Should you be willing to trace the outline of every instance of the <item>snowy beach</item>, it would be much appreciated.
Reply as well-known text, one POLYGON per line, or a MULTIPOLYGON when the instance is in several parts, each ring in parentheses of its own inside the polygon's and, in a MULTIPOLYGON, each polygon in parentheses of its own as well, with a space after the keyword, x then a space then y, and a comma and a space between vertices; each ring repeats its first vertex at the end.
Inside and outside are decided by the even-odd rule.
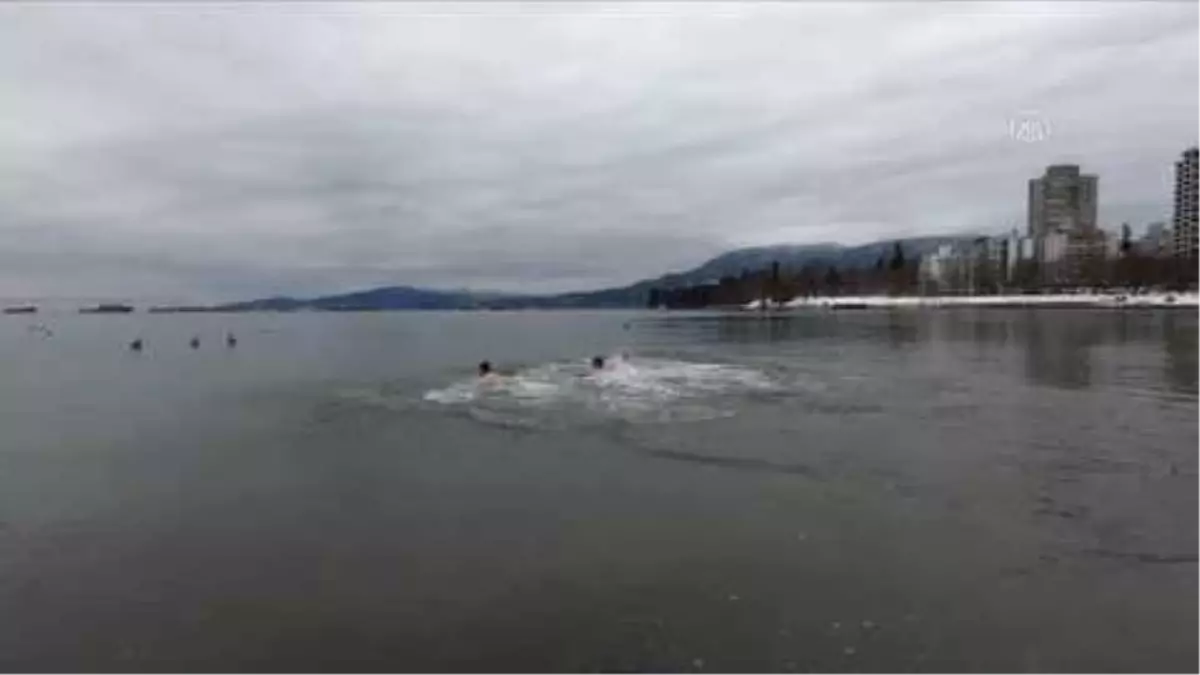
MULTIPOLYGON (((1200 294, 1194 293, 1100 294, 1056 294, 965 296, 824 296, 800 297, 778 304, 777 309, 823 308, 834 309, 884 308, 911 308, 974 307, 1093 307, 1116 308, 1187 308, 1194 309, 1200 307, 1200 294)), ((742 307, 747 310, 760 310, 761 301, 755 300, 742 307)))

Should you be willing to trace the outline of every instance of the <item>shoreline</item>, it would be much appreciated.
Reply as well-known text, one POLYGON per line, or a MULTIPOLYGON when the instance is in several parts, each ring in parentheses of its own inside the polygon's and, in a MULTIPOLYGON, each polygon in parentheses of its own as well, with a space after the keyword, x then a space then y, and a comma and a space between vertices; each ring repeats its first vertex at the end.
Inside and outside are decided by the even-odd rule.
MULTIPOLYGON (((795 298, 768 309, 779 310, 810 308, 841 309, 896 308, 944 308, 965 307, 988 308, 1093 308, 1118 309, 1174 308, 1195 310, 1200 307, 1200 293, 1156 293, 1141 295, 1063 294, 972 296, 827 296, 795 298)), ((755 300, 740 307, 744 310, 760 310, 761 301, 755 300)))

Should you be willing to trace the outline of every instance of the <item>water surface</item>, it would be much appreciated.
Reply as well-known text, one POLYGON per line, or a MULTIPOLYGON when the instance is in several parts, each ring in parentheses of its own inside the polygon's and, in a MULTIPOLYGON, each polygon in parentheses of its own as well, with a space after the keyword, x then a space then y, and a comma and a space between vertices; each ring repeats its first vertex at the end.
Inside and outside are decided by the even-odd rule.
POLYGON ((1001 310, 871 311, 761 318, 744 314, 581 312, 66 316, 0 317, 0 626, 0 668, 30 670, 1121 670, 1194 671, 1197 667, 1197 316, 1189 311, 1001 310), (485 357, 514 375, 480 387, 473 367, 485 357), (588 372, 593 353, 612 357, 604 373, 588 372), (142 354, 124 349, 135 336, 147 342, 142 354), (229 329, 240 337, 236 350, 221 342, 229 329))

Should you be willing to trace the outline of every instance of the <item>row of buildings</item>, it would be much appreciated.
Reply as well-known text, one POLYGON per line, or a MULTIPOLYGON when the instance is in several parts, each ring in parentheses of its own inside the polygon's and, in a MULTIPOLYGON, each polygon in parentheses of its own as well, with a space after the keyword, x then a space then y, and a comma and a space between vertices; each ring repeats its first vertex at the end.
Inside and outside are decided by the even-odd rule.
POLYGON ((1015 288, 1087 285, 1102 275, 1107 263, 1130 253, 1129 249, 1144 257, 1179 260, 1194 266, 1197 257, 1198 149, 1194 147, 1184 151, 1175 165, 1174 212, 1172 223, 1151 223, 1143 236, 1134 242, 1126 224, 1119 234, 1107 232, 1098 226, 1098 176, 1082 173, 1078 165, 1050 165, 1042 176, 1029 180, 1027 230, 1022 236, 1016 229, 1003 237, 980 237, 964 244, 944 246, 921 260, 920 279, 922 291, 929 294, 953 292, 983 293, 1015 288))

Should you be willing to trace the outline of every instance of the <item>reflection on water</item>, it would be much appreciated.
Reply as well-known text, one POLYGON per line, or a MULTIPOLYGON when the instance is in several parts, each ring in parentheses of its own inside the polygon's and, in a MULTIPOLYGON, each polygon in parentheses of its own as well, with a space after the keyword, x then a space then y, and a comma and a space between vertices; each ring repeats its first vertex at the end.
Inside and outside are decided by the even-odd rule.
POLYGON ((912 317, 894 312, 888 314, 888 328, 887 332, 889 343, 893 349, 898 349, 917 342, 920 336, 919 324, 912 317))
POLYGON ((572 312, 238 315, 239 349, 187 349, 187 338, 231 317, 69 317, 45 340, 0 320, 0 624, 0 670, 53 671, 337 670, 404 671, 1196 671, 1197 316, 1189 311, 997 310, 753 313, 572 312), (481 386, 473 367, 483 355, 517 376, 481 386), (588 367, 591 354, 628 354, 629 360, 597 374, 588 367), (146 333, 153 348, 134 358, 123 349, 129 335, 146 333))
POLYGON ((1195 314, 1190 312, 1184 314, 1169 312, 1162 317, 1161 339, 1164 344, 1166 357, 1164 362, 1166 379, 1179 391, 1194 393, 1197 389, 1198 358, 1197 341, 1197 323, 1195 314))
MULTIPOLYGON (((1105 333, 1104 329, 1094 330, 1091 321, 1084 322, 1069 314, 1056 321, 1025 321, 1021 331, 1026 362, 1026 375, 1032 381, 1073 389, 1087 387, 1091 382, 1090 349, 1100 342, 1105 333)), ((1114 321, 1101 322, 1110 327, 1120 325, 1119 317, 1114 321)), ((1120 333, 1111 329, 1108 334, 1115 337, 1120 333)))
POLYGON ((1131 345, 1160 350, 1169 386, 1183 393, 1197 392, 1197 314, 1189 310, 1112 311, 1079 309, 1050 310, 946 309, 936 311, 878 310, 762 315, 751 313, 702 314, 643 319, 633 324, 637 332, 648 337, 687 334, 690 339, 747 345, 776 345, 781 343, 877 341, 882 334, 894 350, 919 345, 967 343, 977 350, 1019 351, 1026 377, 1032 382, 1069 389, 1086 388, 1094 383, 1093 369, 1097 347, 1131 345))

